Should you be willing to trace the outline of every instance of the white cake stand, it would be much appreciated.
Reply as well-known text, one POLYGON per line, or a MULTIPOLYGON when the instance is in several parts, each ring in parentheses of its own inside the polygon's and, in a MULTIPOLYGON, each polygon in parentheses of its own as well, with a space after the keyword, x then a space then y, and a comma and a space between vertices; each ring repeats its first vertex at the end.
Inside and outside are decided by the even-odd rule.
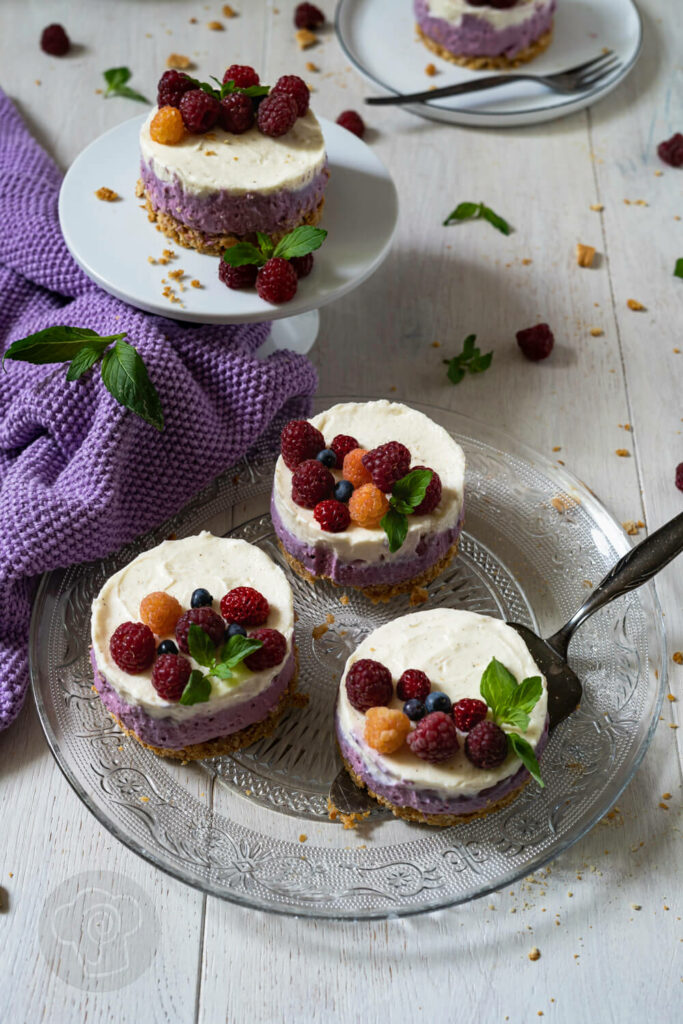
POLYGON ((64 178, 59 197, 60 224, 68 248, 83 271, 103 289, 139 309, 173 319, 208 324, 231 324, 273 321, 273 331, 261 350, 262 356, 280 347, 308 353, 318 335, 319 309, 349 293, 367 279, 381 265, 389 250, 398 219, 398 194, 388 171, 367 145, 347 130, 321 118, 331 175, 327 191, 323 223, 329 234, 322 248, 316 253, 313 274, 300 282, 296 298, 283 306, 273 306, 260 299, 254 290, 232 291, 217 278, 218 259, 175 245, 150 223, 135 192, 139 161, 138 134, 147 114, 124 122, 96 139, 77 157, 64 178), (114 203, 98 200, 94 194, 102 185, 114 190, 122 198, 114 203), (172 303, 164 296, 162 278, 172 285, 182 303, 172 303), (172 249, 177 255, 168 265, 149 262, 150 257, 158 260, 164 249, 172 249), (183 292, 168 271, 183 269, 183 292), (201 288, 191 287, 190 280, 199 280, 201 288))

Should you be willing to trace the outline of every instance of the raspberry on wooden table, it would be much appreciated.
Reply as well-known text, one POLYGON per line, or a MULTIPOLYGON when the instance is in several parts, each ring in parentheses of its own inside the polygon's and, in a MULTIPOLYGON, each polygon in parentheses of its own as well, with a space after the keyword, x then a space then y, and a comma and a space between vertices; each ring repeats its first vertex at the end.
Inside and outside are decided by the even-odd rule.
POLYGON ((292 300, 296 293, 298 285, 298 280, 296 272, 290 262, 279 257, 269 259, 266 263, 258 272, 256 280, 257 293, 263 300, 272 304, 281 304, 292 300))
POLYGON ((298 112, 297 101, 290 95, 283 92, 278 93, 272 92, 259 105, 257 117, 258 127, 262 134, 272 137, 281 137, 291 130, 297 120, 298 112))
POLYGON ((432 477, 427 487, 423 501, 414 510, 413 514, 418 515, 426 514, 430 513, 436 509, 440 502, 442 494, 442 485, 439 475, 429 467, 419 465, 410 468, 412 470, 428 470, 432 473, 432 477))
POLYGON ((473 698, 464 698, 454 703, 452 711, 454 720, 457 728, 463 732, 468 732, 476 725, 485 719, 488 709, 486 703, 481 700, 473 698))
POLYGON ((165 636, 173 634, 178 620, 183 613, 183 609, 179 601, 171 595, 163 591, 155 591, 145 596, 140 603, 139 611, 140 619, 158 636, 165 636))
POLYGON ((338 124, 360 138, 363 139, 366 130, 364 122, 358 113, 352 110, 348 110, 341 113, 337 119, 338 124))
POLYGON ((360 447, 355 438, 349 435, 344 435, 340 434, 335 436, 330 445, 330 449, 334 451, 337 458, 337 468, 342 469, 345 456, 354 450, 360 447))
POLYGON ((554 337, 547 323, 542 323, 516 333, 517 342, 525 357, 532 361, 539 361, 548 357, 554 347, 554 337))
POLYGON ((418 757, 435 765, 449 760, 457 751, 459 746, 455 724, 451 716, 443 712, 437 711, 427 715, 418 722, 415 728, 406 738, 412 752, 418 757))
POLYGON ((329 499, 321 502, 316 505, 314 511, 314 517, 320 525, 322 530, 327 532, 334 533, 344 532, 350 524, 351 520, 350 513, 347 505, 337 500, 329 499))
POLYGON ((410 468, 411 457, 408 448, 399 442, 391 441, 369 451, 362 459, 363 465, 371 474, 372 482, 384 492, 389 492, 395 483, 407 474, 410 468))
POLYGON ((363 463, 363 458, 367 454, 367 450, 360 448, 356 448, 346 454, 343 460, 342 476, 354 485, 354 489, 373 481, 370 472, 365 467, 363 463))
POLYGON ((507 736, 500 726, 489 720, 485 719, 474 726, 468 734, 465 743, 465 753, 469 760, 477 767, 484 769, 492 769, 497 767, 505 761, 508 751, 508 741, 507 736))
POLYGON ((358 711, 365 712, 374 707, 388 705, 393 696, 394 689, 390 670, 374 659, 360 659, 353 664, 347 674, 345 684, 347 696, 352 706, 358 711))
POLYGON ((244 626, 259 626, 266 622, 270 609, 267 599, 256 589, 248 586, 243 586, 231 589, 220 601, 221 613, 226 621, 244 626))
POLYGON ((180 111, 175 106, 167 105, 160 108, 154 116, 150 124, 150 137, 157 143, 165 145, 174 145, 182 141, 186 134, 185 125, 180 111))
POLYGON ((179 701, 191 674, 191 664, 187 659, 178 654, 168 653, 157 658, 152 671, 152 684, 161 697, 169 701, 179 701))
POLYGON ((179 107, 186 129, 192 133, 205 133, 215 125, 221 112, 220 102, 214 97, 199 89, 192 89, 184 94, 180 101, 179 107))
POLYGON ((64 28, 59 24, 51 24, 44 29, 41 35, 40 45, 42 50, 46 53, 53 56, 63 56, 70 50, 70 40, 64 28))
POLYGON ((284 461, 288 468, 293 470, 303 461, 315 459, 319 451, 325 448, 325 441, 321 432, 306 420, 292 420, 287 423, 281 432, 281 453, 284 461))
POLYGON ((221 127, 226 131, 235 134, 242 134, 254 125, 255 117, 253 103, 249 96, 242 93, 232 93, 224 97, 220 102, 221 109, 219 119, 221 127))
POLYGON ((369 483, 355 489, 349 500, 348 506, 351 518, 356 524, 365 528, 372 529, 378 527, 382 519, 388 511, 390 506, 386 495, 373 484, 369 483))
POLYGON ((110 638, 110 654, 118 667, 129 674, 138 674, 148 669, 154 660, 156 649, 155 639, 152 630, 145 624, 138 622, 125 622, 118 626, 110 638))
POLYGON ((287 648, 287 643, 283 634, 276 629, 268 628, 260 628, 252 631, 250 635, 253 639, 261 641, 262 647, 247 657, 244 662, 249 669, 254 672, 261 671, 277 666, 284 660, 287 648))
POLYGON ((245 65, 231 65, 226 70, 223 77, 223 82, 233 81, 236 87, 241 88, 247 88, 260 84, 260 77, 253 67, 245 65))
POLYGON ((299 29, 306 29, 313 30, 323 25, 325 21, 325 15, 319 8, 311 3, 301 3, 297 5, 294 14, 294 20, 295 26, 299 29))
POLYGON ((410 719, 401 711, 379 706, 368 708, 365 719, 364 737, 369 746, 381 753, 386 754, 394 753, 403 745, 410 730, 410 719))
POLYGON ((429 677, 422 671, 418 669, 407 669, 402 674, 398 681, 396 689, 397 696, 400 700, 405 701, 412 699, 416 699, 423 702, 431 690, 431 683, 429 677))
POLYGON ((257 265, 253 264, 248 264, 237 267, 233 267, 221 259, 218 266, 218 275, 220 280, 228 287, 234 290, 242 290, 254 287, 258 271, 257 265))
POLYGON ((330 471, 317 460, 307 460, 295 468, 292 478, 292 500, 302 508, 314 509, 319 502, 331 497, 334 489, 334 479, 330 471))
POLYGON ((206 607, 188 609, 181 617, 176 624, 175 635, 179 649, 185 653, 189 653, 188 638, 190 625, 194 624, 204 630, 216 647, 222 644, 225 636, 225 624, 220 616, 210 608, 206 607))
POLYGON ((677 132, 671 138, 660 143, 657 148, 657 152, 661 160, 673 167, 679 167, 683 166, 683 134, 677 132))
POLYGON ((296 75, 288 75, 280 77, 271 91, 271 96, 275 93, 285 93, 293 98, 297 106, 297 111, 298 117, 304 116, 309 109, 310 99, 310 91, 304 80, 296 75))
POLYGON ((167 70, 161 77, 158 83, 157 102, 158 107, 171 106, 177 108, 183 95, 187 92, 195 88, 195 84, 189 76, 183 72, 176 70, 167 70))
POLYGON ((683 461, 677 465, 675 473, 675 485, 679 490, 683 491, 683 461))

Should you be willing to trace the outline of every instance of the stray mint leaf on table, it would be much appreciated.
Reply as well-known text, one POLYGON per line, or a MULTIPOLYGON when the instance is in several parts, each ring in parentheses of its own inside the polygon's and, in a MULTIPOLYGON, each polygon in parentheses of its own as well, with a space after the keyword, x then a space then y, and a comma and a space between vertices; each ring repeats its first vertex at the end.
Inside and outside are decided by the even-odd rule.
POLYGON ((675 266, 674 272, 674 276, 681 278, 683 278, 683 257, 677 260, 675 266))
POLYGON ((503 234, 508 235, 511 233, 511 228, 507 221, 483 203, 463 202, 458 205, 446 219, 443 223, 443 226, 449 226, 454 223, 474 219, 483 219, 487 221, 503 234))
POLYGON ((135 413, 158 430, 162 432, 164 425, 163 411, 158 395, 149 377, 145 364, 135 348, 120 338, 113 346, 104 353, 101 369, 102 380, 106 387, 118 402, 135 413))
POLYGON ((482 203, 480 207, 480 216, 502 233, 508 235, 512 232, 508 222, 498 215, 489 207, 482 203))
POLYGON ((211 683, 209 677, 205 675, 195 668, 191 673, 187 683, 180 698, 180 703, 187 706, 208 701, 211 693, 211 683))
POLYGON ((115 95, 120 96, 149 104, 149 100, 141 94, 132 89, 126 84, 132 76, 130 69, 126 67, 110 68, 103 72, 107 88, 104 94, 105 98, 115 95))
POLYGON ((468 335, 463 344, 463 350, 459 355, 443 361, 448 366, 447 375, 452 384, 460 384, 467 372, 475 374, 484 372, 490 367, 493 356, 493 351, 482 355, 479 348, 475 345, 477 335, 468 335))

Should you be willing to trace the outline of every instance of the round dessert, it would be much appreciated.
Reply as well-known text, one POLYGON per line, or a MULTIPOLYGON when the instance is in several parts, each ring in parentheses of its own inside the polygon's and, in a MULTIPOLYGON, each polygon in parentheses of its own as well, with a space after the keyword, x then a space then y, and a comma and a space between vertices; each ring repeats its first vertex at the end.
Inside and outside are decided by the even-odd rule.
POLYGON ((338 404, 308 421, 291 421, 283 430, 280 457, 276 464, 271 509, 274 528, 287 561, 298 574, 309 581, 324 578, 340 586, 358 589, 375 601, 386 601, 401 593, 418 591, 438 576, 455 556, 464 516, 464 453, 450 434, 423 414, 402 404, 383 401, 338 404))
POLYGON ((430 50, 444 58, 475 70, 515 67, 534 58, 544 51, 551 42, 553 21, 557 0, 414 0, 418 35, 430 50))
POLYGON ((293 697, 297 673, 292 592, 285 575, 263 551, 241 540, 220 538, 205 532, 187 539, 166 541, 139 556, 107 580, 92 604, 92 659, 95 688, 106 707, 124 730, 160 755, 188 760, 230 753, 270 733, 293 697))
MULTIPOLYGON (((297 227, 319 223, 329 174, 322 130, 308 103, 308 89, 298 76, 284 76, 271 90, 261 85, 239 88, 228 78, 231 93, 225 93, 225 85, 214 88, 203 82, 208 92, 198 89, 199 83, 180 72, 167 72, 159 84, 159 104, 150 114, 140 131, 141 168, 137 194, 144 199, 149 218, 176 243, 216 256, 239 241, 257 242, 257 232, 268 235, 274 243, 297 227)), ((249 73, 259 82, 252 68, 236 68, 249 73)))
POLYGON ((531 778, 527 764, 539 779, 537 763, 548 739, 547 684, 520 636, 502 621, 465 611, 446 608, 410 614, 385 624, 368 636, 348 659, 340 685, 336 713, 336 735, 343 762, 352 779, 399 817, 445 827, 486 814, 511 801, 531 778))

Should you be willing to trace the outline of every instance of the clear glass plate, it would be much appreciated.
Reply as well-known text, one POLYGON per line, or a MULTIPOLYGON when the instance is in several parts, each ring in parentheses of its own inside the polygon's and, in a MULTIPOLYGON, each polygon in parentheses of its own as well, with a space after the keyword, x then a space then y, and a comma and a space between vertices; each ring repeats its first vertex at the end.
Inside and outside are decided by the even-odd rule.
MULTIPOLYGON (((90 603, 106 578, 140 552, 173 533, 186 537, 204 528, 248 539, 281 563, 267 510, 274 462, 248 459, 222 476, 171 520, 108 559, 46 574, 35 599, 30 641, 31 682, 43 727, 58 764, 89 810, 122 842, 160 868, 210 894, 259 909, 299 915, 338 918, 379 918, 417 913, 466 901, 515 882, 567 849, 604 815, 635 773, 653 733, 666 689, 666 661, 661 613, 652 585, 627 595, 586 622, 573 642, 570 660, 585 684, 581 708, 554 732, 542 760, 545 790, 529 785, 511 806, 465 825, 442 830, 400 821, 380 809, 354 834, 327 820, 326 792, 339 767, 332 730, 333 701, 344 659, 363 636, 386 620, 409 611, 407 597, 378 607, 350 590, 346 604, 339 589, 323 584, 312 587, 290 575, 298 617, 297 636, 301 661, 300 689, 311 696, 307 708, 290 710, 274 735, 231 757, 186 766, 160 759, 120 732, 93 690, 88 654, 90 603), (302 829, 311 834, 307 842, 298 841, 302 829)), ((487 426, 442 409, 417 406, 449 430, 467 452, 466 521, 460 554, 450 569, 430 586, 430 604, 461 607, 524 622, 546 635, 563 623, 630 544, 621 528, 586 487, 561 468, 487 426)), ((318 398, 319 410, 344 399, 318 398)))

